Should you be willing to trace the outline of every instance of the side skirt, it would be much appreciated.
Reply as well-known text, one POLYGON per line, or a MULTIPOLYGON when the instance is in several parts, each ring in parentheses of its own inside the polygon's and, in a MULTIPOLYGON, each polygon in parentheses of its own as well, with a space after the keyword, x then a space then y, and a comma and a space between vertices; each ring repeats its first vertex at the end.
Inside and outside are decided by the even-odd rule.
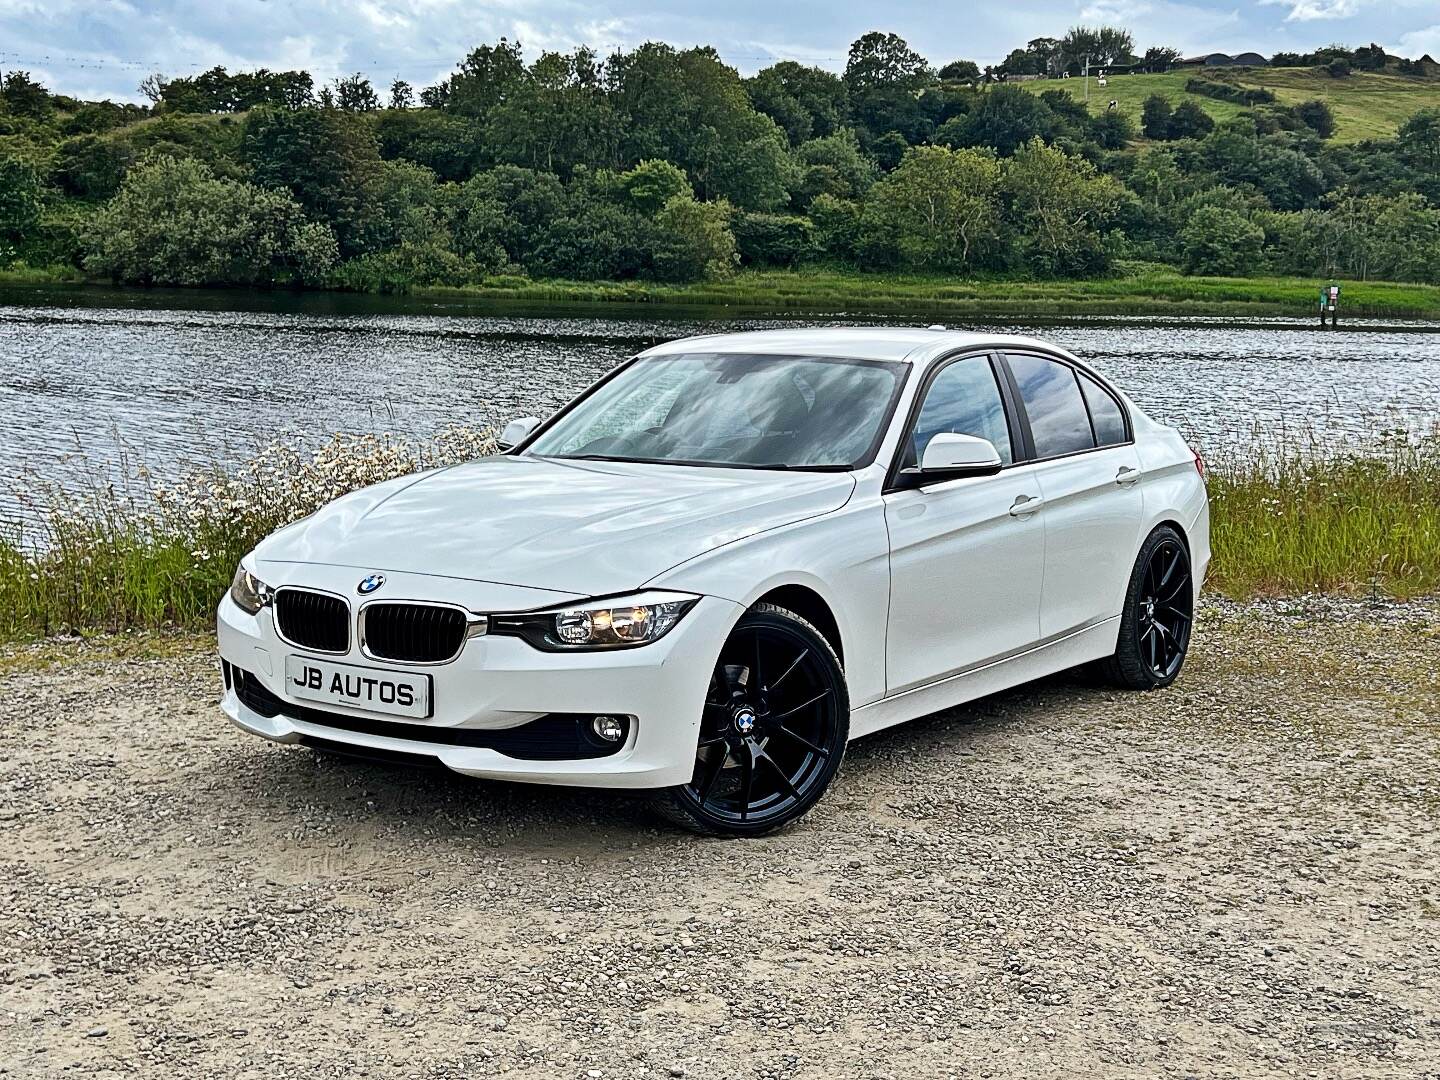
POLYGON ((1116 646, 1120 619, 1118 615, 1063 637, 1018 654, 923 685, 857 708, 851 713, 851 739, 855 738, 1016 686, 1113 654, 1116 646))

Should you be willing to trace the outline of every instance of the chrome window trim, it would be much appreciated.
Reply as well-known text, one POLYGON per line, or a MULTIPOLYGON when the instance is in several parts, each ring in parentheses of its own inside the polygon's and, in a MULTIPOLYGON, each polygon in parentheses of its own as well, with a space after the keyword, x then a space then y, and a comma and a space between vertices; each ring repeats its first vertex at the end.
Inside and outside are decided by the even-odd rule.
POLYGON ((468 640, 488 634, 488 616, 476 613, 461 605, 450 602, 409 598, 375 597, 361 604, 356 615, 356 637, 361 655, 368 659, 399 667, 437 667, 452 663, 461 657, 468 640), (450 657, 436 661, 405 661, 373 654, 369 651, 365 631, 367 608, 379 604, 400 605, 450 609, 461 613, 466 621, 466 627, 458 648, 450 657))
POLYGON ((273 626, 277 637, 284 644, 308 653, 333 656, 348 656, 354 643, 354 634, 352 629, 353 613, 348 597, 340 593, 306 586, 286 584, 274 587, 272 591, 272 601, 270 605, 273 626), (287 637, 282 630, 278 609, 274 604, 274 599, 279 593, 287 591, 294 592, 304 592, 331 597, 340 600, 346 610, 346 647, 342 650, 324 650, 303 645, 287 637))

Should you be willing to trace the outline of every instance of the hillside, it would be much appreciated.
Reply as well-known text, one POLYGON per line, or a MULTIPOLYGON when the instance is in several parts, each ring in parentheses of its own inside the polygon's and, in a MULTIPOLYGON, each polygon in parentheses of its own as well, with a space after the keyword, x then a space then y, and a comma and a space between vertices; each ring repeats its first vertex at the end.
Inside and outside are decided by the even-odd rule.
MULTIPOLYGON (((1392 138, 1399 124, 1419 109, 1440 106, 1440 80, 1358 71, 1341 78, 1333 78, 1322 68, 1253 68, 1201 69, 1189 68, 1157 75, 1120 75, 1109 78, 1107 87, 1099 87, 1095 78, 1090 79, 1090 110, 1097 114, 1105 111, 1110 100, 1139 127, 1142 104, 1146 97, 1159 92, 1174 105, 1187 97, 1196 102, 1217 121, 1231 118, 1246 110, 1245 106, 1186 92, 1186 81, 1204 75, 1247 89, 1258 88, 1273 91, 1279 104, 1290 105, 1313 99, 1324 100, 1332 109, 1336 122, 1335 142, 1346 143, 1375 138, 1392 138)), ((1085 80, 1081 78, 1031 81, 1017 84, 1037 94, 1050 89, 1065 90, 1078 100, 1085 100, 1085 80)))

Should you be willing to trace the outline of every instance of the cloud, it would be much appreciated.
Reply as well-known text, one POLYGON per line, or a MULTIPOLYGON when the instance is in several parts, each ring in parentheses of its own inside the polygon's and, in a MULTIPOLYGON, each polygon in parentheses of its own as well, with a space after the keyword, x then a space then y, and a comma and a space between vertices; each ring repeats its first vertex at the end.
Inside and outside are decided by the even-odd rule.
POLYGON ((1261 6, 1278 6, 1290 8, 1286 21, 1308 21, 1342 19, 1356 15, 1370 0, 1261 0, 1261 6))
POLYGON ((1398 40, 1398 44, 1393 51, 1405 56, 1417 58, 1425 54, 1435 56, 1440 53, 1440 22, 1435 25, 1402 34, 1398 40))

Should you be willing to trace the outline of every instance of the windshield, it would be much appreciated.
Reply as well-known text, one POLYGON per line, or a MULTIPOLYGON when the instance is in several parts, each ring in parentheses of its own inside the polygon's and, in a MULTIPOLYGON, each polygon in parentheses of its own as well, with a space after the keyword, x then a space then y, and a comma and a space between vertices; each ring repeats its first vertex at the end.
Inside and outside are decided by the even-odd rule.
POLYGON ((902 382, 905 364, 864 360, 723 353, 696 353, 640 359, 629 365, 556 420, 527 447, 524 453, 545 456, 760 468, 858 468, 870 463, 902 382))

